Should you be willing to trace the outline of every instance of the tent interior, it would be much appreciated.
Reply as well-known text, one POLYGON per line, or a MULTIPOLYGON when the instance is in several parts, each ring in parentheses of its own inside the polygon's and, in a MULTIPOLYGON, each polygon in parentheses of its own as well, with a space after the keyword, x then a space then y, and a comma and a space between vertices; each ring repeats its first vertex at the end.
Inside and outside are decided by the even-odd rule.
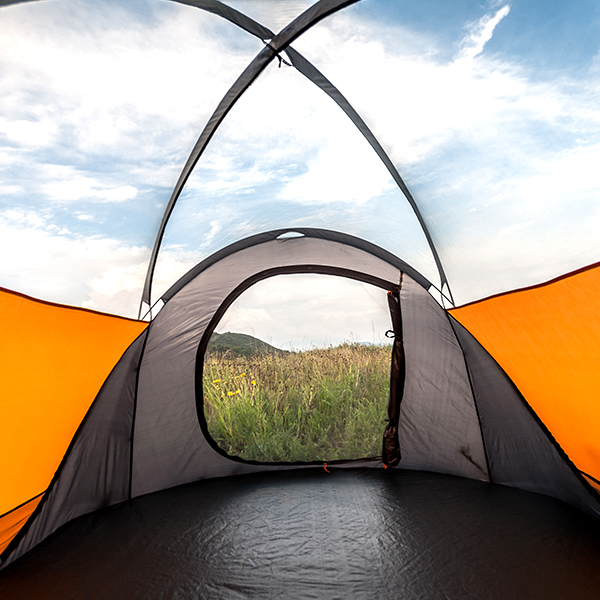
POLYGON ((378 0, 179 0, 2 2, 0 134, 0 323, 0 449, 0 598, 235 598, 255 596, 305 598, 596 598, 600 580, 600 407, 600 356, 599 185, 592 169, 600 155, 600 114, 597 108, 600 10, 583 2, 551 7, 535 0, 485 4, 378 0))

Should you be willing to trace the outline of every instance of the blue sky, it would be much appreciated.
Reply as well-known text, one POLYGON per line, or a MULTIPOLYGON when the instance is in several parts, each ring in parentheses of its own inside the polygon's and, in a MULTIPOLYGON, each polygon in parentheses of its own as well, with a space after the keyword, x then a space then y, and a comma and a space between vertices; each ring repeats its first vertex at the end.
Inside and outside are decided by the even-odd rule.
MULTIPOLYGON (((544 280, 600 259, 600 186, 596 173, 600 157, 600 109, 599 5, 595 2, 514 0, 510 2, 363 0, 315 26, 293 45, 342 91, 371 127, 409 185, 434 235, 456 299, 461 302, 544 280)), ((161 0, 120 2, 62 1, 18 4, 0 9, 0 248, 0 285, 46 299, 132 316, 136 314, 147 262, 160 217, 183 163, 212 111, 233 81, 261 48, 261 42, 227 22, 196 9, 161 0)), ((154 298, 203 257, 242 236, 281 226, 314 225, 357 234, 389 249, 434 280, 435 267, 418 224, 384 167, 345 116, 325 95, 292 68, 271 66, 234 107, 194 172, 169 225, 158 264, 154 298)), ((279 2, 281 15, 270 12, 271 1, 237 0, 232 4, 275 30, 308 5, 305 1, 279 2)))

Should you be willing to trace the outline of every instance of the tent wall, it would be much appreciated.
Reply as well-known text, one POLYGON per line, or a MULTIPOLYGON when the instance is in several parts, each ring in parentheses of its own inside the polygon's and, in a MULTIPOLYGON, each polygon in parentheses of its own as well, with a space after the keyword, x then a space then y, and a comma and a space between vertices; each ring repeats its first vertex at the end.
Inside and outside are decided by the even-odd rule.
POLYGON ((132 344, 115 367, 98 394, 73 440, 53 480, 43 498, 32 522, 28 523, 14 543, 14 547, 6 564, 11 562, 34 546, 63 524, 76 517, 130 498, 132 430, 135 406, 138 367, 147 333, 147 329, 132 344))
POLYGON ((597 400, 600 387, 600 313, 597 308, 600 295, 600 264, 588 268, 542 285, 497 296, 452 310, 451 314, 476 337, 507 374, 568 456, 579 469, 596 479, 600 479, 600 405, 597 400))
MULTIPOLYGON (((224 308, 245 288, 264 277, 289 272, 325 272, 367 280, 375 278, 382 287, 397 285, 402 269, 365 249, 322 234, 318 237, 260 238, 237 245, 214 261, 207 259, 203 269, 183 278, 149 328, 143 323, 38 302, 5 292, 0 297, 4 320, 12 325, 15 354, 4 348, 5 359, 16 367, 11 390, 18 399, 18 379, 29 382, 22 373, 30 353, 40 372, 53 376, 47 397, 39 397, 41 389, 33 376, 23 412, 54 409, 46 398, 54 399, 75 383, 76 390, 67 398, 79 415, 79 423, 90 403, 91 375, 98 386, 112 351, 113 362, 123 343, 140 333, 105 381, 75 435, 52 440, 60 455, 40 493, 7 511, 0 522, 5 540, 2 566, 7 565, 72 518, 133 497, 204 478, 295 467, 291 465, 252 464, 220 454, 204 436, 199 415, 202 411, 198 364, 204 334, 208 335, 224 308), (62 352, 62 367, 51 361, 57 351, 62 352), (44 371, 45 361, 50 361, 53 372, 44 371), (41 350, 36 356, 33 350, 41 341, 41 350)), ((403 273, 400 296, 406 364, 406 378, 399 423, 402 468, 437 471, 545 493, 567 501, 593 515, 600 515, 598 499, 540 422, 503 370, 465 327, 445 312, 420 283, 403 273)), ((543 292, 566 285, 573 309, 586 299, 588 288, 599 280, 596 267, 540 288, 518 292, 530 301, 542 293, 538 308, 549 301, 543 292)), ((503 306, 504 296, 452 311, 465 319, 488 304, 503 306)), ((534 309, 522 298, 515 304, 531 318, 534 309)), ((583 335, 579 329, 571 333, 576 340, 583 335)), ((510 324, 510 310, 501 313, 510 324)), ((19 424, 26 433, 30 424, 19 424)), ((27 457, 35 465, 36 454, 27 457)), ((556 334, 559 318, 551 330, 556 334)))
POLYGON ((476 407, 470 387, 463 354, 445 313, 429 293, 405 275, 400 295, 403 319, 403 333, 406 358, 406 380, 401 408, 399 436, 403 457, 400 463, 401 468, 430 470, 483 480, 489 480, 485 454, 476 407))
MULTIPOLYGON (((243 248, 208 266, 174 294, 153 322, 141 366, 135 427, 132 490, 134 496, 206 477, 227 475, 269 468, 231 460, 216 451, 204 437, 199 425, 196 402, 196 356, 200 341, 212 317, 234 290, 257 274, 293 266, 348 269, 386 280, 392 285, 399 280, 400 272, 398 268, 363 250, 332 240, 304 237, 289 239, 274 239, 243 248)), ((402 465, 407 468, 436 470, 483 480, 488 480, 486 460, 475 406, 461 349, 443 310, 421 286, 405 275, 401 298, 406 340, 407 380, 400 424, 404 456, 402 465)))
POLYGON ((41 494, 29 501, 13 509, 4 515, 0 522, 2 541, 0 545, 0 554, 3 552, 18 533, 35 510, 44 495, 42 492, 41 494))
POLYGON ((200 428, 197 411, 195 382, 197 350, 202 336, 215 312, 233 290, 249 278, 268 269, 282 268, 300 264, 353 270, 370 274, 393 283, 398 283, 400 272, 397 268, 362 250, 329 240, 301 237, 260 243, 229 255, 205 269, 169 300, 153 322, 141 366, 134 436, 133 476, 132 489, 134 496, 207 477, 248 472, 266 468, 233 461, 217 453, 205 439, 200 428))
POLYGON ((2 325, 0 344, 0 363, 3 367, 0 382, 0 452, 2 456, 2 485, 0 489, 0 543, 0 549, 5 548, 28 515, 36 508, 38 496, 45 491, 58 467, 78 427, 110 371, 132 341, 148 324, 85 310, 46 303, 5 290, 0 290, 0 321, 2 325))
POLYGON ((480 415, 481 429, 487 451, 491 481, 517 488, 545 494, 565 501, 597 517, 600 513, 600 506, 596 495, 581 477, 541 422, 533 413, 513 383, 494 360, 465 328, 451 318, 453 327, 462 346, 480 415))

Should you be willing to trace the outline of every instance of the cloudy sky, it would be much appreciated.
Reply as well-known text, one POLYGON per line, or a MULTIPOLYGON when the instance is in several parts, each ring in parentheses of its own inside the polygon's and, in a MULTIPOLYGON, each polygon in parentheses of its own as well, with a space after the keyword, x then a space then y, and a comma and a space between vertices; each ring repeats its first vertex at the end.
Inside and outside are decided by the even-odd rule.
POLYGON ((279 276, 264 280, 253 286, 235 301, 216 328, 217 333, 232 331, 250 334, 284 350, 303 350, 318 347, 336 346, 344 342, 382 345, 389 345, 391 340, 384 333, 392 328, 385 290, 355 281, 332 276, 311 274, 307 275, 296 274, 279 276))
MULTIPOLYGON (((582 0, 447 1, 363 0, 315 26, 293 45, 340 89, 372 129, 402 174, 423 212, 440 253, 456 300, 461 303, 519 286, 534 284, 600 259, 600 109, 600 4, 582 0)), ((136 316, 149 255, 164 207, 184 162, 212 111, 243 69, 261 49, 263 43, 214 15, 164 0, 51 0, 0 7, 0 285, 37 297, 129 316, 136 316)), ((156 272, 154 299, 199 260, 225 245, 252 233, 284 226, 323 226, 361 236, 395 253, 438 283, 434 262, 415 217, 378 158, 336 104, 293 68, 272 64, 240 100, 216 134, 189 181, 167 229, 156 272)), ((309 4, 302 1, 236 0, 230 4, 277 31, 309 4)))

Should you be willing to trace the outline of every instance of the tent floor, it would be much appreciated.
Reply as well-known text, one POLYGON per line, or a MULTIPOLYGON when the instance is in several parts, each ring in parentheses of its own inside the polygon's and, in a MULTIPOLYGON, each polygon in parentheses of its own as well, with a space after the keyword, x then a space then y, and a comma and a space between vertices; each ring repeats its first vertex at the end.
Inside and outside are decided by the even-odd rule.
POLYGON ((145 496, 75 519, 0 574, 0 599, 181 599, 300 598, 333 599, 519 599, 600 598, 600 524, 573 508, 545 496, 439 474, 397 470, 329 468, 296 470, 207 480, 145 496))

